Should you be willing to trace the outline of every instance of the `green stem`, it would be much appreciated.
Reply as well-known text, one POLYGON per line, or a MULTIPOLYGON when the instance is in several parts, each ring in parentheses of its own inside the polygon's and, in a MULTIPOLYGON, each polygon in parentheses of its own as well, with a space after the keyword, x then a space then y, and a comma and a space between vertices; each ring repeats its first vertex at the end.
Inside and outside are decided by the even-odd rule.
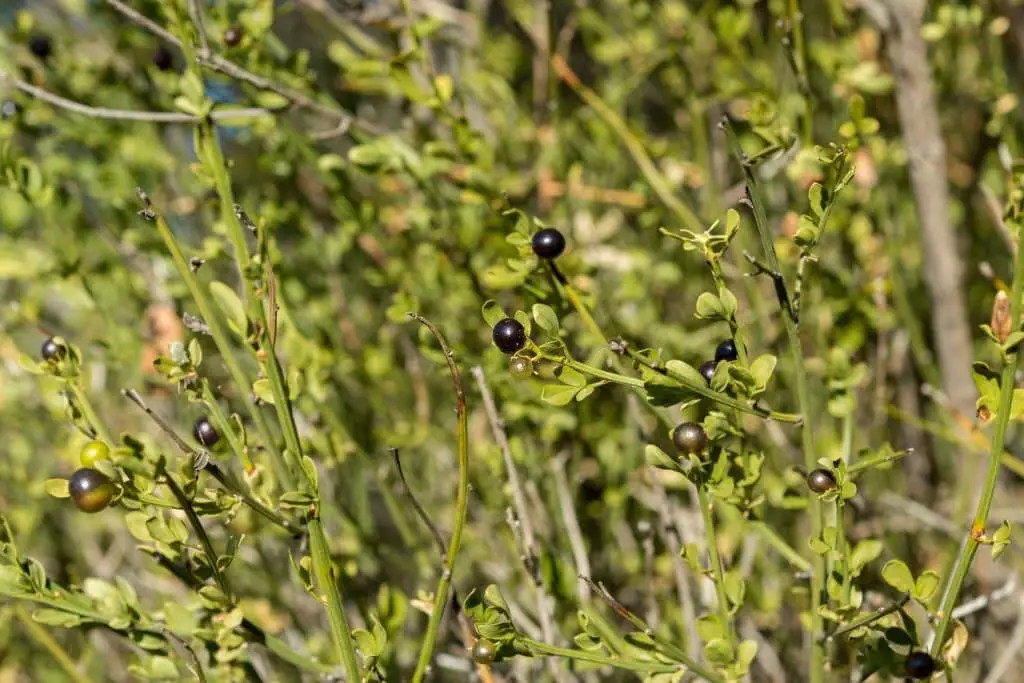
POLYGON ((583 85, 578 78, 559 55, 552 60, 552 65, 559 76, 585 103, 591 107, 619 138, 631 156, 652 189, 664 205, 672 211, 687 229, 696 232, 703 231, 703 223, 692 209, 678 199, 668 182, 655 165, 642 142, 630 131, 628 126, 616 112, 604 102, 597 93, 583 85))
POLYGON ((325 533, 320 519, 314 515, 308 522, 308 529, 313 570, 321 597, 327 611, 333 639, 337 653, 341 660, 349 681, 362 681, 354 645, 331 560, 325 533))
POLYGON ((857 629, 868 625, 902 608, 910 599, 909 595, 905 595, 897 601, 848 623, 831 634, 827 640, 831 641, 857 629))
POLYGON ((99 419, 87 395, 82 387, 76 381, 72 380, 67 383, 77 400, 84 416, 100 439, 112 447, 117 444, 112 438, 105 425, 99 419))
MULTIPOLYGON (((246 376, 230 342, 229 338, 207 292, 201 287, 197 279, 190 269, 189 264, 162 214, 154 212, 154 218, 159 232, 176 266, 200 312, 203 320, 210 332, 233 381, 240 391, 246 392, 251 385, 246 376)), ((264 445, 279 460, 281 456, 264 415, 252 401, 244 401, 250 416, 257 427, 264 445)), ((288 488, 294 488, 294 484, 286 467, 278 467, 279 473, 288 488)))
MULTIPOLYGON (((782 422, 798 424, 802 421, 801 415, 771 411, 748 405, 726 394, 710 389, 703 380, 699 382, 692 382, 687 378, 669 369, 656 367, 637 353, 627 347, 627 354, 635 361, 659 373, 669 377, 688 390, 694 393, 720 404, 763 419, 770 419, 782 422)), ((625 377, 630 382, 621 382, 623 376, 606 373, 607 377, 601 377, 609 381, 638 386, 645 386, 643 380, 625 377)), ((568 358, 565 362, 581 372, 597 375, 592 367, 577 362, 568 358)))
MULTIPOLYGON (((815 469, 818 455, 813 434, 811 416, 811 397, 805 362, 797 324, 791 312, 792 301, 788 299, 775 248, 773 234, 767 220, 765 206, 755 174, 745 160, 738 138, 726 119, 724 127, 726 134, 742 167, 753 212, 755 225, 760 238, 765 259, 775 281, 776 292, 780 301, 780 315, 784 324, 793 362, 799 406, 804 419, 801 428, 801 439, 805 465, 808 471, 815 469)), ((811 642, 809 667, 810 683, 821 683, 824 677, 825 661, 825 651, 820 637, 824 629, 824 621, 820 609, 825 577, 825 558, 817 553, 812 555, 810 622, 810 638, 811 642)), ((823 516, 820 502, 814 492, 808 491, 812 537, 820 538, 823 525, 823 516)))
POLYGON ((696 661, 680 648, 659 637, 645 621, 622 605, 605 587, 602 583, 596 583, 588 577, 580 576, 586 583, 609 603, 614 611, 641 632, 649 636, 661 653, 678 661, 686 666, 691 671, 708 680, 722 680, 719 676, 696 661))
POLYGON ((751 527, 755 530, 795 568, 800 571, 808 573, 811 569, 811 563, 794 549, 783 539, 778 534, 772 527, 761 521, 756 521, 751 523, 751 527))
MULTIPOLYGON (((602 655, 595 652, 583 650, 562 648, 544 643, 526 637, 522 637, 517 640, 534 652, 544 655, 560 657, 610 666, 642 673, 668 673, 682 670, 678 665, 666 664, 652 661, 648 662, 632 659, 627 659, 602 655)), ((718 677, 705 678, 705 680, 717 682, 723 680, 718 677)))
POLYGON ((792 30, 797 76, 802 93, 805 99, 805 111, 802 120, 803 141, 805 146, 810 147, 813 143, 813 103, 811 97, 808 73, 807 55, 803 30, 803 16, 799 6, 799 0, 788 0, 787 13, 792 30))
POLYGON ((80 671, 65 649, 56 641, 51 634, 31 617, 23 607, 19 606, 15 608, 15 614, 29 633, 42 647, 48 651, 75 683, 90 683, 90 679, 80 671))
POLYGON ((428 328, 438 341, 447 360, 455 392, 458 428, 457 446, 458 460, 458 478, 454 525, 444 562, 426 632, 412 679, 413 683, 421 683, 426 675, 432 656, 441 620, 448 602, 450 586, 467 514, 469 482, 468 417, 464 388, 452 353, 440 331, 428 320, 415 314, 410 315, 428 328))
POLYGON ((262 503, 245 491, 243 487, 230 472, 223 470, 217 465, 211 462, 205 468, 224 488, 238 496, 241 501, 255 512, 269 521, 279 526, 295 536, 302 534, 301 528, 293 522, 282 516, 262 503))
MULTIPOLYGON (((1017 345, 1006 351, 1005 362, 1001 377, 1000 392, 995 427, 984 486, 971 527, 957 559, 952 576, 944 591, 937 614, 940 620, 935 630, 935 635, 931 650, 933 656, 938 656, 944 643, 954 607, 958 599, 985 530, 995 491, 1011 410, 1016 382, 1015 378, 1019 357, 1017 345)), ((1024 310, 1024 248, 1018 250, 1014 267, 1014 276, 1010 299, 1010 320, 1015 321, 1014 330, 1019 329, 1021 317, 1024 310)), ((1018 235, 1021 229, 1017 225, 1018 235)))
MULTIPOLYGON (((844 527, 844 515, 845 501, 841 495, 837 495, 835 499, 835 525, 837 529, 837 542, 840 546, 836 549, 841 554, 840 569, 842 578, 841 593, 841 602, 844 607, 850 603, 852 592, 852 583, 850 559, 850 546, 846 537, 844 527)), ((843 423, 842 450, 842 458, 844 463, 849 463, 853 452, 854 412, 853 408, 844 418, 843 423)))
POLYGON ((208 381, 204 379, 202 383, 202 392, 203 400, 208 409, 219 432, 224 435, 231 449, 240 458, 247 473, 253 472, 254 466, 248 454, 247 448, 243 446, 235 431, 234 426, 217 401, 213 394, 208 381))
MULTIPOLYGON (((229 603, 234 605, 235 599, 226 578, 218 566, 218 556, 202 524, 188 498, 170 475, 165 469, 163 473, 163 481, 168 487, 186 515, 203 548, 215 580, 220 589, 229 603)), ((162 463, 157 471, 163 470, 162 463)))
POLYGON ((708 550, 719 616, 726 631, 726 639, 730 646, 730 651, 736 651, 734 626, 725 589, 725 582, 724 569, 717 545, 717 535, 715 530, 711 500, 703 481, 697 481, 696 485, 698 496, 698 503, 702 513, 705 537, 708 550))

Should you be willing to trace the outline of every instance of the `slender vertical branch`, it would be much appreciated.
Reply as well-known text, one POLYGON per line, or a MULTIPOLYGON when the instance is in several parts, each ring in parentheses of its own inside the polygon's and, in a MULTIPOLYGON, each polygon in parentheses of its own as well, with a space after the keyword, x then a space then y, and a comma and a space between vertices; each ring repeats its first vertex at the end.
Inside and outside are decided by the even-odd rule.
POLYGON ((76 683, 90 683, 90 679, 82 673, 67 652, 53 636, 30 616, 24 607, 18 606, 14 610, 17 617, 34 640, 50 653, 69 677, 76 683))
MULTIPOLYGON (((756 177, 748 163, 739 141, 728 120, 724 118, 723 127, 743 170, 748 196, 767 265, 773 280, 792 357, 800 412, 803 417, 801 428, 801 439, 805 468, 813 470, 818 456, 813 433, 810 389, 798 327, 775 250, 774 239, 756 177)), ((825 561, 823 556, 814 553, 812 559, 810 620, 810 656, 809 671, 811 683, 821 683, 824 677, 825 653, 821 638, 824 628, 824 621, 820 609, 825 578, 825 561)), ((815 494, 809 491, 810 500, 808 508, 811 519, 811 532, 814 537, 820 537, 823 525, 823 515, 820 502, 815 494)))
POLYGON ((354 643, 343 605, 336 574, 330 555, 326 537, 321 521, 317 515, 313 515, 308 521, 310 548, 313 571, 321 598, 327 612, 336 651, 341 659, 348 681, 362 681, 354 643))
POLYGON ((730 611, 728 599, 725 590, 724 568, 718 547, 711 500, 709 493, 703 481, 695 482, 698 494, 698 503, 702 513, 703 523, 706 542, 716 594, 717 607, 723 627, 726 631, 726 638, 734 652, 736 647, 735 638, 735 629, 730 611))
POLYGON ((538 616, 545 641, 553 642, 556 630, 550 606, 551 600, 545 588, 537 558, 534 528, 527 505, 525 496, 511 452, 504 426, 493 397, 487 384, 483 369, 480 365, 471 368, 471 373, 476 381, 495 440, 501 452, 512 495, 516 519, 522 531, 524 551, 524 564, 535 586, 538 616))
POLYGON ((76 380, 71 380, 66 383, 76 398, 86 420, 99 438, 111 446, 117 444, 112 438, 104 423, 99 419, 86 393, 76 380))
POLYGON ((162 474, 162 480, 167 486, 185 514, 203 549, 215 580, 215 581, 229 603, 234 604, 235 600, 229 584, 225 576, 219 567, 218 562, 219 557, 189 499, 167 471, 162 460, 158 466, 158 474, 162 474))
MULTIPOLYGON (((1000 380, 1000 392, 988 466, 984 484, 971 527, 958 555, 951 577, 944 590, 937 614, 940 620, 936 627, 932 650, 933 657, 941 652, 955 605, 986 530, 986 526, 993 500, 1008 428, 1016 383, 1015 379, 1019 360, 1018 346, 1014 345, 1005 352, 1005 361, 1000 380)), ((1024 307, 1024 248, 1016 254, 1013 282, 1010 298, 1010 319, 1013 323, 1013 329, 1018 331, 1024 307)), ((1020 236, 1020 206, 1010 206, 1016 214, 1013 218, 1013 226, 1020 236)))
MULTIPOLYGON (((140 189, 136 190, 145 207, 140 215, 154 221, 159 233, 171 255, 180 277, 184 280, 189 291, 200 312, 202 318, 210 332, 233 381, 240 390, 246 390, 252 386, 246 375, 231 343, 229 337, 208 293, 199 283, 163 215, 157 212, 148 196, 140 189)), ((257 427, 264 445, 278 460, 282 457, 261 409, 250 401, 244 401, 250 416, 257 427)), ((294 484, 289 478, 287 468, 282 465, 278 469, 281 476, 285 477, 284 484, 292 488, 294 484)))
POLYGON ((426 675, 431 659, 441 620, 446 607, 456 559, 460 547, 462 534, 466 519, 468 504, 469 472, 468 437, 468 417, 465 393, 454 356, 442 334, 428 319, 411 312, 410 317, 427 327, 439 343, 447 361, 453 384, 456 401, 458 429, 457 443, 458 463, 458 478, 454 525, 451 538, 436 591, 433 607, 412 679, 413 683, 421 683, 426 675))

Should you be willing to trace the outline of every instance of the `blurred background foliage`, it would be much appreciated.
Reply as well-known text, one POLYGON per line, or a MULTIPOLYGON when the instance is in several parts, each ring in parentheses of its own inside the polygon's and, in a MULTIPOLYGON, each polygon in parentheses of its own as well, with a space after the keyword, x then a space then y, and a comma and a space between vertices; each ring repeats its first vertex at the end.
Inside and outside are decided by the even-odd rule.
MULTIPOLYGON (((587 400, 556 407, 541 401, 544 367, 532 379, 516 379, 492 344, 480 307, 491 298, 510 312, 540 302, 553 306, 574 355, 600 365, 605 350, 514 234, 513 207, 563 231, 570 245, 558 266, 583 295, 605 333, 697 366, 731 330, 695 316, 696 298, 715 284, 702 259, 658 230, 701 232, 735 206, 745 221, 723 265, 753 357, 771 352, 781 359, 764 401, 776 409, 796 412, 795 379, 770 282, 746 276, 757 240, 743 204, 742 176, 717 122, 731 115, 762 180, 782 262, 791 273, 800 255, 793 241, 812 181, 823 179, 814 145, 845 145, 857 165, 853 185, 839 197, 803 293, 801 323, 821 457, 839 457, 848 421, 853 453, 915 448, 888 473, 867 475, 854 502, 850 540, 878 538, 885 548, 861 578, 869 608, 892 596, 877 569, 893 556, 944 575, 975 492, 987 437, 946 399, 936 356, 918 211, 910 185, 908 150, 893 94, 899 81, 885 50, 889 36, 868 7, 845 0, 778 0, 467 0, 461 1, 217 0, 201 3, 212 52, 278 85, 264 90, 216 69, 203 69, 202 89, 219 107, 266 107, 272 114, 217 125, 238 203, 272 235, 280 305, 278 349, 289 376, 300 433, 320 468, 326 523, 354 626, 366 626, 374 604, 388 617, 389 643, 380 663, 384 680, 406 680, 425 621, 418 608, 439 574, 435 547, 405 497, 388 449, 399 447, 410 486, 445 534, 450 530, 456 471, 454 401, 442 355, 405 315, 413 310, 434 321, 452 344, 470 395, 471 509, 454 583, 459 594, 498 583, 522 627, 540 634, 530 578, 505 518, 512 491, 470 368, 480 365, 496 401, 535 524, 542 580, 552 597, 560 644, 575 635, 577 608, 615 625, 615 615, 576 579, 581 572, 601 580, 623 602, 673 638, 687 629, 678 591, 689 590, 701 611, 715 600, 708 581, 688 572, 679 579, 679 543, 702 543, 700 512, 685 480, 647 467, 643 447, 667 438, 624 389, 604 386, 587 400), (223 41, 230 24, 244 29, 239 45, 223 41)), ((188 330, 181 316, 197 313, 152 224, 139 220, 135 187, 146 189, 206 278, 240 285, 214 183, 197 161, 190 124, 115 120, 56 107, 16 86, 15 80, 93 107, 152 112, 190 111, 183 54, 102 0, 36 0, 0 9, 0 356, 0 507, 22 551, 63 584, 119 577, 134 586, 146 610, 201 606, 136 544, 118 508, 88 517, 44 493, 46 479, 71 474, 86 438, 70 425, 57 381, 25 370, 45 336, 60 335, 81 349, 86 390, 107 426, 179 457, 119 390, 134 387, 183 434, 203 412, 152 366, 175 343, 197 338, 208 356, 203 368, 225 405, 239 411, 253 389, 233 385, 208 337, 188 330), (42 35, 50 41, 44 57, 30 43, 42 35)), ((1019 105, 1024 47, 1024 6, 1012 0, 929 3, 922 24, 947 151, 946 166, 965 306, 979 360, 993 360, 977 327, 989 320, 992 294, 1010 276, 1011 249, 999 228, 1007 165, 1021 153, 1019 105)), ((750 577, 738 628, 761 645, 753 680, 801 680, 803 665, 799 613, 807 601, 792 568, 750 531, 742 511, 721 505, 718 540, 725 563, 750 577)), ((246 616, 298 649, 332 660, 325 615, 294 575, 286 536, 243 510, 207 526, 219 545, 230 532, 248 534, 230 571, 246 616)), ((756 516, 805 553, 807 537, 797 432, 788 425, 747 420, 750 437, 767 455, 756 516)), ((93 681, 143 678, 146 657, 110 632, 47 628, 93 681)), ((0 681, 64 681, 68 676, 7 600, 0 602, 0 681)), ((977 674, 1008 637, 1015 600, 971 616, 967 669, 977 674)), ((458 630, 450 619, 438 644, 435 680, 465 680, 472 674, 458 630)), ((163 27, 187 17, 186 2, 134 1, 130 7, 163 27)), ((1016 573, 1013 552, 998 570, 983 563, 967 592, 989 593, 1016 573)), ((494 668, 500 680, 542 680, 555 674, 534 659, 494 668)), ((1020 476, 1003 480, 995 515, 1019 519, 1020 476)), ((263 680, 300 680, 300 672, 249 649, 263 680)), ((255 480, 272 498, 281 492, 257 451, 255 480)), ((631 680, 632 673, 576 669, 582 680, 631 680)), ((856 670, 856 659, 839 655, 837 670, 856 670)))

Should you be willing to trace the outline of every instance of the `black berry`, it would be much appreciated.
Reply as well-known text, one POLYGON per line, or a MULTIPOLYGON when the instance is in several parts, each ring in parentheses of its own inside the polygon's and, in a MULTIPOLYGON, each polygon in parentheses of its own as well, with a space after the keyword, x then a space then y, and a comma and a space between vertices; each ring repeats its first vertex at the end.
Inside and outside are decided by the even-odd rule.
POLYGON ((82 511, 88 513, 98 512, 106 508, 112 500, 115 492, 115 487, 113 483, 107 476, 95 469, 84 467, 75 471, 70 478, 68 484, 70 495, 75 505, 82 511))
POLYGON ((554 259, 561 255, 564 251, 566 246, 566 241, 561 232, 553 228, 544 228, 536 233, 532 239, 532 248, 534 252, 539 258, 546 259, 554 259))
POLYGON ((703 427, 699 423, 691 422, 679 424, 672 432, 672 439, 674 444, 679 451, 684 454, 699 454, 707 447, 708 441, 707 435, 703 427))
POLYGON ((834 489, 836 485, 836 481, 832 473, 828 470, 820 468, 812 471, 807 475, 806 480, 809 489, 815 493, 822 494, 834 489))
POLYGON ((168 71, 174 66, 174 57, 172 52, 165 46, 161 45, 153 53, 151 59, 154 66, 162 71, 168 71))
POLYGON ((202 445, 208 447, 213 447, 220 439, 220 434, 206 416, 197 419, 193 427, 193 437, 202 445))
POLYGON ((42 344, 40 353, 42 358, 47 361, 53 362, 59 360, 65 356, 66 352, 66 347, 59 343, 54 338, 48 338, 42 344))
POLYGON ((701 375, 710 386, 718 361, 710 360, 701 364, 698 370, 701 375))
POLYGON ((235 47, 239 45, 243 36, 243 29, 240 25, 232 24, 226 28, 223 34, 223 43, 229 47, 235 47))
POLYGON ((925 679, 930 678, 937 668, 935 660, 926 652, 921 651, 911 652, 905 661, 905 672, 908 677, 915 679, 925 679))
POLYGON ((52 42, 48 36, 37 34, 30 37, 28 44, 29 50, 38 58, 45 61, 52 53, 52 42))
POLYGON ((519 322, 512 318, 504 318, 496 323, 492 331, 492 339, 496 347, 506 354, 512 354, 522 349, 526 344, 527 337, 524 326, 519 322))
POLYGON ((478 664, 489 664, 494 661, 496 654, 496 648, 494 643, 486 639, 479 639, 474 645, 472 649, 472 660, 478 664))
POLYGON ((715 356, 715 361, 735 361, 738 357, 737 347, 731 338, 720 343, 716 349, 715 356))

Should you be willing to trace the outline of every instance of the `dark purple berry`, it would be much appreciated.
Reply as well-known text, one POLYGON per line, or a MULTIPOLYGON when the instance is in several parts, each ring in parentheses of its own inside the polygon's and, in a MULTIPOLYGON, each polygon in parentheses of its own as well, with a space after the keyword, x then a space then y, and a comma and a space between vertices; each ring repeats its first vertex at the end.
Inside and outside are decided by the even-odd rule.
POLYGON ((935 660, 926 652, 922 651, 915 651, 910 654, 905 661, 905 672, 908 677, 915 679, 925 679, 930 678, 937 668, 935 660))
POLYGON ((223 43, 229 47, 235 47, 240 44, 243 36, 243 28, 237 24, 232 24, 226 28, 223 34, 223 43))
POLYGON ((220 434, 206 416, 197 419, 193 427, 193 437, 202 445, 208 447, 213 447, 220 439, 220 434))
POLYGON ((41 356, 45 361, 54 362, 60 360, 66 355, 66 347, 59 343, 52 337, 45 340, 41 347, 41 356))
POLYGON ((115 487, 113 483, 107 476, 95 469, 83 467, 73 473, 68 482, 69 493, 75 505, 82 511, 88 513, 98 512, 106 508, 112 500, 115 493, 115 487))
POLYGON ((29 50, 40 60, 46 60, 52 53, 52 43, 49 37, 41 34, 37 34, 30 37, 28 43, 29 50))
POLYGON ((492 340, 497 348, 506 354, 513 354, 525 347, 527 338, 524 326, 519 322, 512 318, 504 318, 496 323, 492 331, 492 340))
POLYGON ((174 66, 174 57, 172 51, 165 46, 161 45, 154 51, 151 58, 153 65, 161 71, 168 71, 174 66))
POLYGON ((738 357, 737 347, 731 338, 720 343, 716 349, 715 356, 715 361, 735 361, 738 357))
POLYGON ((701 375, 710 386, 718 361, 710 360, 701 364, 698 370, 701 375))
POLYGON ((835 488, 836 481, 832 473, 826 469, 819 468, 812 471, 807 475, 806 480, 809 489, 815 493, 819 494, 823 494, 835 488))
POLYGON ((561 232, 553 228, 544 228, 536 233, 532 239, 532 248, 537 257, 544 259, 554 259, 561 255, 564 251, 566 246, 566 241, 561 232))
POLYGON ((672 439, 677 450, 684 454, 698 454, 704 451, 707 446, 708 442, 707 434, 701 424, 694 422, 687 422, 679 425, 672 431, 672 439))
POLYGON ((13 100, 4 100, 0 105, 0 119, 9 119, 14 117, 18 112, 18 104, 13 100))

